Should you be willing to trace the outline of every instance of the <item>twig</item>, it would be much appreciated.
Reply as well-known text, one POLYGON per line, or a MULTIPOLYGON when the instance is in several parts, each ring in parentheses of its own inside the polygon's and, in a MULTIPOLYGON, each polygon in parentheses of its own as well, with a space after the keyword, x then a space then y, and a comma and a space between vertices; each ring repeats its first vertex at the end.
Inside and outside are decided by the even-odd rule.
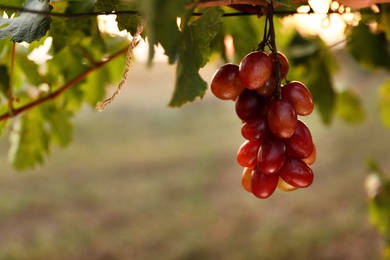
POLYGON ((15 57, 16 49, 16 45, 15 41, 12 45, 11 56, 10 72, 10 76, 8 90, 8 113, 12 115, 14 113, 13 104, 13 99, 14 101, 13 94, 13 83, 14 69, 15 57))
POLYGON ((91 73, 101 67, 118 57, 124 54, 129 49, 126 47, 121 49, 107 58, 107 59, 100 62, 95 63, 94 66, 87 69, 58 89, 45 96, 35 100, 21 107, 13 109, 12 113, 8 112, 0 115, 0 121, 7 120, 7 119, 18 115, 28 110, 41 104, 54 99, 58 96, 64 92, 77 84, 85 78, 91 73))

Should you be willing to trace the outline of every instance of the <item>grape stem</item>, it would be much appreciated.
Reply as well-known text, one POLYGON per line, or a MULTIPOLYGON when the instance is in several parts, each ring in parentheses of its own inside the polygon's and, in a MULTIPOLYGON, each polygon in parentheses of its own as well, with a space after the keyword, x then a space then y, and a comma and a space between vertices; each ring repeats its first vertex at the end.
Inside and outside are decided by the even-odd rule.
POLYGON ((269 3, 267 7, 267 12, 264 30, 263 40, 258 44, 258 46, 257 50, 260 51, 264 51, 265 47, 267 46, 271 51, 275 61, 275 66, 274 75, 276 82, 275 95, 273 96, 277 99, 281 99, 281 82, 280 78, 281 74, 281 63, 278 54, 276 44, 275 29, 273 17, 274 17, 274 7, 272 3, 269 3))
POLYGON ((275 70, 274 74, 276 81, 275 98, 280 99, 281 97, 281 82, 280 78, 281 72, 281 63, 278 54, 276 45, 276 41, 274 23, 273 17, 274 15, 274 7, 272 3, 269 3, 268 5, 267 20, 269 20, 269 36, 270 36, 269 40, 270 48, 274 56, 275 62, 275 70))

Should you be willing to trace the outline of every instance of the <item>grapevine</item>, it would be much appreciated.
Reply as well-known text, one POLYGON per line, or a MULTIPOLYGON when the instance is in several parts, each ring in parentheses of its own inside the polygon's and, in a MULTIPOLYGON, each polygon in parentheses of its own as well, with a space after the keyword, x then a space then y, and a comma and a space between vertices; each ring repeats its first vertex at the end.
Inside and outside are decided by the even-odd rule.
POLYGON ((272 195, 277 188, 283 191, 291 191, 311 186, 314 176, 310 166, 316 160, 316 151, 309 128, 297 117, 310 115, 314 108, 313 98, 310 92, 302 82, 287 80, 289 65, 287 57, 282 53, 278 51, 276 45, 273 18, 273 6, 269 3, 266 19, 263 41, 258 44, 257 50, 251 52, 244 57, 239 64, 226 64, 217 70, 212 79, 210 85, 212 93, 218 98, 224 100, 234 100, 237 117, 242 121, 241 134, 246 140, 239 148, 237 154, 237 161, 244 168, 242 174, 242 187, 256 197, 264 199, 272 195))

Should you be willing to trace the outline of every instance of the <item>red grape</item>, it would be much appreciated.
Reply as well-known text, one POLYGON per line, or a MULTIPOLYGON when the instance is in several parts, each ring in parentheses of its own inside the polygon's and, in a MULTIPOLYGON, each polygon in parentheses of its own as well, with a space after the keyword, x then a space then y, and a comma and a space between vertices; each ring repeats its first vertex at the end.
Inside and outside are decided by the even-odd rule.
POLYGON ((312 137, 310 131, 306 125, 305 123, 304 123, 300 120, 298 120, 296 130, 294 134, 289 138, 285 140, 288 155, 294 157, 301 159, 309 157, 312 154, 313 150, 313 144, 312 137))
POLYGON ((265 97, 268 97, 274 94, 276 87, 276 83, 275 76, 271 74, 271 75, 268 80, 267 80, 263 86, 255 90, 259 93, 259 94, 265 97))
POLYGON ((257 89, 263 86, 270 76, 272 71, 272 63, 271 59, 267 53, 260 51, 253 51, 244 57, 241 61, 239 68, 239 76, 242 82, 246 88, 251 89, 257 89))
POLYGON ((251 177, 253 170, 253 168, 249 167, 245 167, 242 173, 242 184, 243 188, 249 192, 253 192, 251 190, 251 177))
POLYGON ((315 162, 316 158, 316 148, 314 144, 313 145, 313 150, 311 154, 311 155, 306 158, 305 158, 301 160, 307 164, 307 165, 311 165, 315 162))
POLYGON ((260 170, 266 174, 275 174, 283 165, 286 159, 286 148, 285 143, 281 140, 275 137, 271 136, 263 141, 258 151, 257 161, 257 165, 260 170))
POLYGON ((265 116, 262 116, 257 118, 249 120, 244 123, 241 128, 241 133, 244 138, 251 141, 262 140, 264 136, 268 133, 267 120, 265 116))
POLYGON ((268 122, 269 127, 272 133, 279 138, 287 138, 291 137, 294 133, 296 129, 297 121, 297 115, 293 106, 289 101, 282 99, 276 99, 271 101, 268 112, 267 116, 268 122))
POLYGON ((311 114, 314 108, 314 104, 312 96, 310 92, 306 87, 305 85, 300 82, 296 81, 292 81, 284 85, 281 89, 281 93, 282 99, 285 99, 291 102, 295 109, 297 114, 303 116, 305 116, 311 114))
POLYGON ((272 194, 275 190, 278 182, 279 177, 277 174, 269 175, 268 175, 264 173, 257 167, 255 167, 252 173, 251 180, 251 190, 254 196, 255 196, 262 199, 267 198, 272 195, 272 194))
POLYGON ((263 114, 264 114, 264 104, 265 102, 263 97, 259 95, 256 91, 250 90, 246 90, 241 94, 240 94, 236 100, 235 107, 236 113, 239 118, 245 121, 258 117, 263 114))
POLYGON ((310 167, 302 161, 298 159, 289 156, 281 169, 279 170, 279 174, 282 179, 287 183, 295 187, 302 188, 308 187, 312 184, 314 176, 312 171, 310 167))
MULTIPOLYGON (((278 51, 277 53, 278 55, 279 60, 281 65, 280 78, 281 79, 285 78, 289 70, 289 62, 286 56, 282 53, 278 51)), ((274 54, 271 52, 269 55, 271 59, 272 63, 272 67, 273 73, 276 69, 276 60, 274 54)))
POLYGON ((226 64, 219 68, 213 76, 210 86, 212 93, 218 98, 224 100, 235 100, 245 89, 245 88, 241 81, 239 77, 239 71, 238 73, 239 65, 228 63, 230 64, 226 64))
POLYGON ((244 167, 254 167, 257 163, 257 156, 259 148, 262 142, 258 141, 250 141, 246 140, 240 147, 237 153, 237 160, 240 165, 244 167))

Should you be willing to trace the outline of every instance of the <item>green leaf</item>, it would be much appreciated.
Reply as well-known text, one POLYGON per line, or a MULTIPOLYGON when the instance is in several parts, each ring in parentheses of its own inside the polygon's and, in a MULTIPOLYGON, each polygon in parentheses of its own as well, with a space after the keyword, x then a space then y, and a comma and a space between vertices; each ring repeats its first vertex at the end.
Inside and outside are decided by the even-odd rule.
MULTIPOLYGON (((224 12, 220 8, 216 7, 207 9, 199 19, 192 23, 190 23, 189 28, 184 28, 185 32, 184 33, 185 37, 192 37, 193 48, 196 50, 193 50, 196 57, 195 61, 198 67, 200 68, 204 67, 207 63, 209 59, 211 52, 210 48, 210 44, 213 39, 219 31, 220 26, 222 22, 221 18, 224 12)), ((186 52, 190 49, 185 49, 186 52)), ((184 40, 190 40, 189 38, 184 40)))
MULTIPOLYGON (((243 57, 250 52, 256 49, 260 39, 259 35, 263 33, 263 30, 259 31, 255 27, 253 22, 252 17, 232 17, 223 21, 223 29, 226 35, 231 35, 233 39, 233 43, 235 51, 234 56, 234 61, 238 64, 243 57)), ((256 19, 259 24, 263 22, 260 20, 256 19)))
POLYGON ((27 58, 29 53, 28 53, 26 48, 22 47, 18 49, 18 53, 15 57, 15 60, 18 67, 27 79, 28 82, 34 86, 38 86, 43 83, 41 77, 39 73, 39 68, 37 64, 33 61, 27 58))
MULTIPOLYGON (((124 11, 137 10, 139 6, 135 3, 128 2, 117 0, 113 0, 109 1, 105 0, 98 0, 95 4, 95 10, 99 12, 113 12, 113 11, 117 12, 124 11)), ((140 15, 130 15, 120 14, 122 15, 117 15, 116 19, 118 26, 119 31, 126 30, 132 35, 136 33, 138 28, 142 22, 142 19, 140 15)))
POLYGON ((13 126, 13 130, 10 134, 10 138, 11 146, 9 152, 9 159, 14 168, 18 170, 22 170, 32 168, 38 164, 43 164, 45 156, 48 152, 49 138, 44 126, 45 122, 42 116, 39 112, 39 109, 33 109, 19 118, 13 126))
POLYGON ((72 113, 57 105, 53 102, 45 104, 40 108, 41 112, 44 117, 46 123, 45 124, 47 128, 47 133, 50 137, 50 141, 54 144, 58 144, 60 146, 65 147, 71 142, 73 133, 73 125, 71 120, 73 115, 72 113))
POLYGON ((331 76, 329 69, 323 59, 318 59, 312 60, 309 66, 311 67, 307 86, 310 90, 315 101, 315 105, 319 112, 322 120, 326 124, 330 124, 332 120, 333 115, 335 106, 335 94, 332 81, 331 76))
POLYGON ((311 92, 317 109, 320 114, 322 121, 326 124, 330 124, 335 110, 335 93, 332 80, 332 73, 338 68, 331 54, 326 46, 319 37, 303 38, 298 32, 292 39, 288 47, 287 53, 292 65, 289 75, 299 72, 298 78, 303 82, 307 81, 307 86, 311 92))
POLYGON ((355 93, 350 90, 346 90, 337 94, 336 99, 336 107, 335 111, 336 115, 345 121, 349 123, 354 124, 360 123, 364 121, 366 117, 366 114, 363 108, 363 106, 360 99, 359 98, 355 93))
MULTIPOLYGON (((13 7, 21 8, 25 2, 25 0, 0 0, 0 5, 8 6, 13 7)), ((14 12, 15 11, 6 11, 6 12, 9 18, 14 12)), ((1 11, 0 13, 1 15, 1 11)))
POLYGON ((174 93, 169 106, 176 107, 192 101, 199 97, 203 97, 207 88, 207 84, 200 76, 198 70, 206 64, 211 53, 210 48, 210 44, 214 36, 218 33, 221 22, 221 17, 223 13, 218 7, 209 9, 197 20, 187 25, 183 29, 183 41, 179 53, 180 59, 177 66, 176 84, 174 93))
POLYGON ((390 128, 390 79, 383 83, 383 84, 379 89, 379 105, 380 115, 383 123, 386 127, 390 128))
MULTIPOLYGON (((105 66, 104 66, 90 74, 80 87, 80 89, 83 93, 83 97, 84 101, 88 103, 93 107, 95 107, 97 102, 98 102, 104 99, 106 91, 105 91, 107 86, 111 83, 110 79, 110 75, 109 72, 105 66)), ((124 64, 121 65, 124 67, 124 64)))
POLYGON ((4 65, 0 65, 0 91, 5 95, 7 95, 9 87, 10 81, 10 79, 8 71, 8 67, 4 65))
POLYGON ((137 30, 138 32, 138 27, 141 25, 142 21, 142 20, 141 16, 135 15, 120 15, 118 16, 117 16, 116 20, 118 24, 118 29, 121 31, 126 30, 132 35, 136 34, 137 30))
POLYGON ((390 255, 390 180, 386 176, 376 161, 370 159, 368 167, 370 172, 366 179, 365 184, 368 197, 369 210, 370 220, 373 225, 377 228, 382 235, 385 242, 384 259, 389 259, 390 255))
POLYGON ((350 52, 361 65, 367 68, 373 69, 382 67, 389 69, 390 67, 390 57, 387 45, 386 37, 382 34, 375 34, 371 32, 369 27, 365 24, 361 23, 357 26, 353 27, 347 46, 350 52))
MULTIPOLYGON (((8 19, 0 17, 0 39, 4 39, 11 35, 12 35, 11 40, 15 42, 22 42, 24 41, 29 43, 35 41, 37 41, 44 36, 50 27, 51 17, 32 13, 21 13, 20 16, 8 19)), ((52 7, 49 5, 47 0, 39 1, 41 0, 28 0, 24 8, 39 11, 45 11, 43 12, 51 11, 52 7)))
POLYGON ((189 2, 186 0, 169 1, 153 0, 144 0, 140 2, 140 10, 147 19, 146 22, 146 29, 148 34, 149 48, 149 56, 148 60, 150 64, 154 57, 154 51, 155 45, 161 44, 165 51, 165 53, 168 57, 170 63, 174 63, 177 59, 179 50, 181 43, 181 33, 177 25, 177 18, 183 16, 186 12, 185 5, 189 2))

